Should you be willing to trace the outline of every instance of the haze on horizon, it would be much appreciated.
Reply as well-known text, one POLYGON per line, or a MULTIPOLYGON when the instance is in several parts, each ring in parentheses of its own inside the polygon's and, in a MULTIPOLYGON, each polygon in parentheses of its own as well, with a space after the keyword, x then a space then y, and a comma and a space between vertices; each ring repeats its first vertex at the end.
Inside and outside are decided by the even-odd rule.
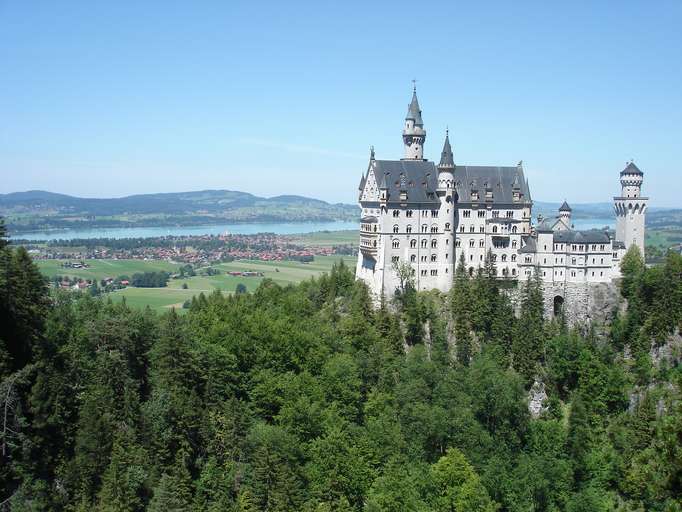
POLYGON ((303 3, 209 2, 178 4, 159 2, 72 2, 3 2, 0 11, 0 193, 37 189, 88 197, 116 197, 135 194, 213 189, 239 190, 261 196, 296 194, 334 202, 355 203, 360 175, 366 168, 369 146, 374 144, 378 158, 394 159, 402 157, 401 128, 411 93, 411 80, 415 77, 427 135, 424 155, 437 162, 448 125, 457 164, 512 165, 523 159, 534 200, 607 203, 619 190, 618 173, 631 158, 645 173, 644 191, 653 206, 679 207, 682 184, 677 170, 682 136, 682 32, 682 5, 679 1, 551 4, 539 2, 474 5, 459 2, 303 3))

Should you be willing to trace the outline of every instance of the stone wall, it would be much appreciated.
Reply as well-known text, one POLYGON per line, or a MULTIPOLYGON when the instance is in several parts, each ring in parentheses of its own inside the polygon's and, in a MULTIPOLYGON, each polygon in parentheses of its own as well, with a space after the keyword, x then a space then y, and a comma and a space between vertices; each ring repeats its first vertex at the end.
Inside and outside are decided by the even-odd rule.
MULTIPOLYGON (((555 317, 555 300, 559 302, 569 326, 579 326, 604 325, 610 323, 619 302, 619 290, 617 285, 613 283, 542 283, 544 302, 545 316, 549 319, 555 317)), ((508 292, 517 313, 520 307, 523 285, 519 282, 519 287, 508 292)))

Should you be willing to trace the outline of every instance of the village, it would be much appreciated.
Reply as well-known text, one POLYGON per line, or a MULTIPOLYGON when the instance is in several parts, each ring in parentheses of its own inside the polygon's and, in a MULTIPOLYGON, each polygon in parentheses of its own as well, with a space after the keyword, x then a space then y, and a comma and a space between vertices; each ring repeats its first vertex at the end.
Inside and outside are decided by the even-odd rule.
POLYGON ((204 265, 241 259, 265 261, 282 261, 291 260, 305 262, 313 261, 315 256, 352 255, 356 252, 353 244, 329 245, 312 245, 296 243, 291 235, 278 235, 270 233, 249 235, 213 235, 191 236, 170 236, 153 238, 60 240, 47 242, 24 243, 35 259, 71 260, 112 259, 129 259, 166 261, 196 265, 204 265))

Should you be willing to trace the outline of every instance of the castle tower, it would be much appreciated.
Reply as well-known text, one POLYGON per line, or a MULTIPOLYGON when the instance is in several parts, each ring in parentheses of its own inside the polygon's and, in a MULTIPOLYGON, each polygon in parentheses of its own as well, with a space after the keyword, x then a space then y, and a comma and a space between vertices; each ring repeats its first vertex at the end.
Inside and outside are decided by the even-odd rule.
POLYGON ((631 160, 620 174, 621 195, 614 197, 614 202, 616 217, 616 240, 624 243, 626 249, 633 245, 638 246, 643 257, 644 255, 645 229, 645 214, 647 206, 648 198, 641 196, 641 188, 643 181, 643 173, 631 160))
POLYGON ((414 86, 412 99, 405 119, 405 126, 403 132, 403 140, 405 148, 404 159, 415 160, 423 160, 423 147, 426 135, 426 132, 423 127, 423 121, 421 116, 421 112, 417 98, 416 89, 414 86))
POLYGON ((438 186, 439 192, 446 192, 454 187, 454 158, 449 139, 449 132, 446 128, 446 135, 440 161, 438 165, 438 186))
POLYGON ((563 221, 567 228, 571 228, 571 220, 572 210, 565 200, 561 206, 560 205, 559 212, 559 219, 563 221))

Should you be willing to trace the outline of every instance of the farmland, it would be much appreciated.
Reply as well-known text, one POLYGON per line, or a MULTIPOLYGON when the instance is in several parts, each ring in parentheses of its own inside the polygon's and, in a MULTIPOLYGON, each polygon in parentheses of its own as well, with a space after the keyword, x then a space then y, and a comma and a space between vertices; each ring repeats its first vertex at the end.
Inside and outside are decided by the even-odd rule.
MULTIPOLYGON (((108 296, 115 300, 124 300, 132 307, 149 307, 161 311, 173 306, 180 308, 183 302, 200 293, 208 294, 216 289, 233 294, 238 284, 243 283, 249 292, 255 290, 262 280, 268 278, 281 285, 296 283, 329 271, 334 263, 342 259, 349 266, 354 266, 356 258, 345 256, 317 256, 313 262, 307 263, 292 261, 269 262, 249 260, 237 260, 232 262, 216 264, 211 267, 221 272, 213 276, 200 275, 179 279, 171 279, 166 288, 136 288, 130 287, 110 293, 108 296), (252 271, 264 274, 257 277, 232 276, 227 273, 244 271, 252 271)), ((175 272, 181 265, 163 261, 125 260, 86 260, 90 268, 83 269, 61 268, 61 260, 39 260, 38 265, 47 277, 58 275, 100 280, 109 277, 124 275, 130 276, 136 272, 155 271, 175 272)))

